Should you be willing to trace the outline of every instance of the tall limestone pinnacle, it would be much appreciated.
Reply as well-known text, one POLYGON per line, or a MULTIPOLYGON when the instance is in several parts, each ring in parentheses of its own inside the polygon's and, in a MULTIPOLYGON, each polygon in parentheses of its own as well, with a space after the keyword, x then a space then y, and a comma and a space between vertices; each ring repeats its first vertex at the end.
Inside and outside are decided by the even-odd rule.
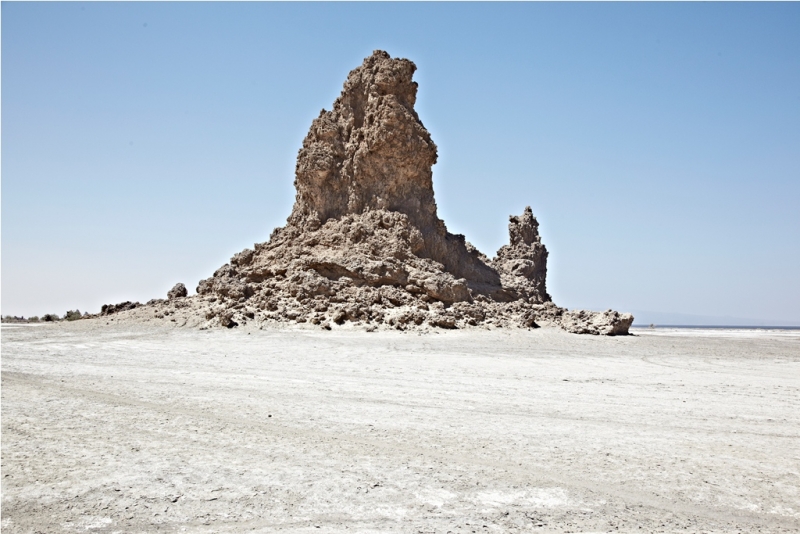
POLYGON ((418 85, 412 79, 417 65, 406 59, 392 59, 387 52, 377 50, 364 60, 363 64, 350 72, 344 86, 331 111, 323 110, 313 122, 297 158, 295 185, 297 191, 296 202, 288 224, 300 227, 306 227, 350 214, 358 215, 371 210, 385 210, 404 214, 423 237, 422 247, 414 252, 442 263, 447 270, 476 284, 498 285, 499 279, 477 256, 468 254, 463 237, 447 233, 444 222, 438 218, 432 183, 432 166, 437 162, 437 148, 414 109, 418 85))
POLYGON ((159 312, 174 318, 175 310, 182 309, 188 323, 203 327, 290 322, 319 325, 327 329, 352 326, 401 329, 560 326, 573 333, 626 334, 633 319, 628 313, 569 311, 555 305, 546 289, 548 253, 538 234, 538 224, 530 208, 509 220, 510 241, 490 260, 459 235, 450 234, 437 214, 431 171, 437 160, 437 147, 414 109, 418 87, 412 78, 417 66, 407 59, 393 59, 385 51, 376 51, 348 75, 342 91, 330 111, 322 110, 309 129, 298 155, 295 175, 296 201, 285 226, 274 231, 269 240, 237 254, 209 278, 199 282, 196 296, 175 298, 150 304, 175 309, 159 312))
POLYGON ((330 111, 323 110, 313 122, 297 158, 295 186, 297 197, 290 221, 296 224, 304 220, 325 220, 382 208, 406 214, 416 227, 425 228, 442 224, 437 217, 432 184, 432 166, 437 161, 437 148, 415 111, 417 83, 411 80, 417 66, 407 59, 392 59, 385 51, 375 51, 362 65, 350 72, 342 92, 330 111))

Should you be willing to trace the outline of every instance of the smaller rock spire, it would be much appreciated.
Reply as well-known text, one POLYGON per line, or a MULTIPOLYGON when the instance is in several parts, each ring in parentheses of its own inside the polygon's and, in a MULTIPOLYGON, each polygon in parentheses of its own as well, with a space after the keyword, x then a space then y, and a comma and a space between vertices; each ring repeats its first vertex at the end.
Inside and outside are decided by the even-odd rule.
POLYGON ((546 247, 542 244, 538 231, 538 222, 533 215, 531 208, 527 206, 521 216, 509 216, 509 229, 510 243, 500 248, 492 264, 500 274, 503 286, 511 289, 533 302, 550 302, 551 298, 546 289, 547 260, 548 254, 546 247))
POLYGON ((509 230, 511 246, 523 245, 529 245, 541 242, 538 230, 539 223, 533 215, 532 210, 530 206, 526 206, 521 216, 510 216, 509 230))

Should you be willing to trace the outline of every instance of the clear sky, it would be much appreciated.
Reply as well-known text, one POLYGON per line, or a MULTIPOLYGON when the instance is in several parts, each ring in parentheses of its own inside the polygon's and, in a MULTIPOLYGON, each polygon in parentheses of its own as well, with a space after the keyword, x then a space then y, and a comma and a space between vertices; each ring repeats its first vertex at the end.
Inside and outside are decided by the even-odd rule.
POLYGON ((416 62, 419 87, 417 111, 440 149, 433 181, 440 214, 452 232, 462 234, 490 257, 507 240, 507 217, 531 205, 550 253, 548 287, 556 303, 565 307, 633 311, 645 322, 657 312, 800 324, 800 3, 399 3, 2 3, 2 314, 36 315, 74 310, 97 312, 103 303, 163 297, 176 281, 191 289, 240 250, 266 240, 274 227, 283 225, 294 201, 293 174, 296 155, 313 117, 333 103, 348 73, 376 48, 416 62))

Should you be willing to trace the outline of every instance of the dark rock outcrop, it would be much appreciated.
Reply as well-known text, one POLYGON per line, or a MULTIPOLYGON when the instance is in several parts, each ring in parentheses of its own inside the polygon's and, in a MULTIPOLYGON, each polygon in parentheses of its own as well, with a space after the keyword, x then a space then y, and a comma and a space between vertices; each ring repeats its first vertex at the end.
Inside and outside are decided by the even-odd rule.
POLYGON ((167 296, 168 300, 177 299, 175 298, 187 297, 188 293, 187 289, 183 283, 177 283, 172 289, 168 291, 167 296))
POLYGON ((115 304, 106 304, 102 305, 100 315, 105 316, 114 314, 125 311, 134 309, 138 307, 142 306, 141 303, 137 302, 126 301, 121 303, 115 304))

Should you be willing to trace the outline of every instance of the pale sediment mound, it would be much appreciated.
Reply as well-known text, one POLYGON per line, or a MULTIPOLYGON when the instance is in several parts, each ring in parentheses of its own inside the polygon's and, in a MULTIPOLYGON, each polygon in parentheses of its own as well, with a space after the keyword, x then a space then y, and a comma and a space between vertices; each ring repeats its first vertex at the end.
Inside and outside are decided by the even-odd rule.
POLYGON ((460 235, 450 234, 437 214, 432 183, 432 169, 438 150, 414 109, 418 84, 411 80, 416 67, 409 59, 392 59, 386 52, 376 51, 349 75, 331 111, 322 111, 312 124, 297 158, 295 185, 297 199, 285 227, 274 230, 269 241, 238 253, 209 279, 200 281, 196 296, 189 297, 177 285, 166 300, 148 302, 154 316, 181 316, 184 324, 230 327, 245 323, 280 322, 312 323, 328 328, 351 322, 373 328, 459 328, 482 325, 530 327, 556 324, 574 333, 625 334, 633 319, 630 314, 583 312, 569 312, 555 305, 546 290, 547 252, 539 237, 538 224, 529 207, 509 221, 510 242, 490 261, 460 235))

